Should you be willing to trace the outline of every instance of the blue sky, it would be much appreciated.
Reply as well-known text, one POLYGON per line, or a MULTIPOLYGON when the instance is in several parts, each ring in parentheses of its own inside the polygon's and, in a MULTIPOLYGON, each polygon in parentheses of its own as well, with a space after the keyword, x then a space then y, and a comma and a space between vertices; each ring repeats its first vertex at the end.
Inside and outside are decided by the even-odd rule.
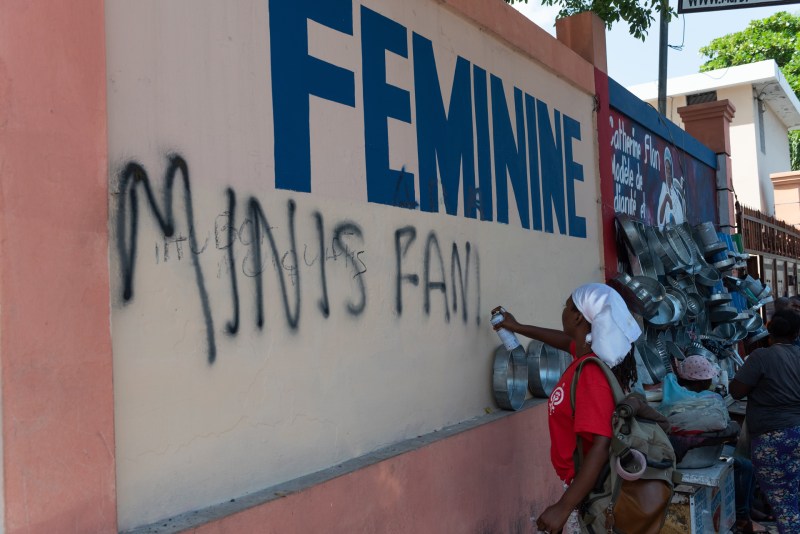
MULTIPOLYGON (((708 44, 716 37, 743 30, 751 20, 764 18, 782 10, 795 14, 800 12, 800 4, 740 9, 680 15, 669 24, 669 44, 675 46, 683 44, 683 50, 668 49, 668 78, 697 73, 704 59, 699 53, 699 48, 708 44)), ((609 75, 625 87, 658 80, 658 58, 659 26, 657 18, 644 43, 629 34, 627 24, 623 22, 617 22, 607 34, 607 46, 609 75)), ((529 0, 528 4, 515 4, 514 7, 555 36, 554 22, 558 7, 541 5, 539 0, 529 0)), ((676 0, 671 0, 671 5, 676 6, 676 0)))

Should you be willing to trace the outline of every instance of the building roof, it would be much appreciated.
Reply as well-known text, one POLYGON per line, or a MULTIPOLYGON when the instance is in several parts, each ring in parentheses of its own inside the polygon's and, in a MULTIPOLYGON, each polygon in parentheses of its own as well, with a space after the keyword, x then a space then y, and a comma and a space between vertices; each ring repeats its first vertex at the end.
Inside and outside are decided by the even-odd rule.
MULTIPOLYGON (((749 84, 761 98, 778 116, 789 130, 800 128, 800 103, 774 60, 767 60, 753 63, 667 79, 667 96, 682 96, 749 84)), ((649 82, 629 87, 628 90, 643 100, 655 100, 658 96, 658 82, 649 82)))

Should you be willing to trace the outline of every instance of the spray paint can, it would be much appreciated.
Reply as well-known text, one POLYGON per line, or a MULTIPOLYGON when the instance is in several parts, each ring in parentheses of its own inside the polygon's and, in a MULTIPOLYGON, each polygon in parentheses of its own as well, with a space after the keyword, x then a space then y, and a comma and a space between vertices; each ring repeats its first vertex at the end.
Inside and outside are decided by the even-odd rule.
MULTIPOLYGON (((521 345, 515 334, 504 328, 499 328, 496 332, 507 350, 510 352, 521 345)), ((490 322, 494 326, 495 326, 503 322, 504 318, 502 313, 506 311, 503 307, 498 307, 493 310, 490 322)))

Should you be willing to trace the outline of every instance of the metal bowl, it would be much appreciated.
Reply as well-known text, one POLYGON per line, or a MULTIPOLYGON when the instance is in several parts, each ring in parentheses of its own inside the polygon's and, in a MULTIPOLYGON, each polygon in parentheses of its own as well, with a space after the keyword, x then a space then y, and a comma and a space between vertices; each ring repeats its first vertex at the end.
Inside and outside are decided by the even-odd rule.
POLYGON ((748 310, 750 317, 742 322, 744 326, 748 332, 754 332, 763 326, 763 319, 760 314, 752 311, 748 310))
POLYGON ((666 243, 674 254, 678 261, 678 266, 686 268, 691 266, 695 261, 693 245, 684 241, 678 230, 678 226, 668 226, 663 233, 666 243))
POLYGON ((618 292, 625 302, 628 307, 632 312, 643 316, 645 313, 644 305, 633 290, 629 285, 632 280, 631 276, 625 273, 619 273, 616 277, 608 281, 607 284, 618 292))
POLYGON ((561 376, 568 366, 572 359, 571 355, 534 339, 529 343, 527 350, 528 388, 533 396, 541 398, 548 398, 557 384, 561 376))
POLYGON ((721 276, 718 270, 711 266, 706 266, 699 271, 695 276, 695 281, 699 284, 706 286, 713 286, 717 284, 720 280, 721 276))
POLYGON ((712 331, 711 334, 721 339, 726 340, 733 338, 736 333, 737 329, 735 324, 730 322, 727 322, 718 324, 712 331))
POLYGON ((661 357, 657 349, 647 342, 637 342, 636 347, 637 351, 642 362, 650 375, 651 379, 653 383, 660 383, 667 374, 667 370, 661 357))
POLYGON ((646 251, 647 247, 643 237, 634 221, 626 215, 617 215, 616 219, 617 223, 628 246, 633 253, 638 256, 639 255, 646 251))
POLYGON ((494 398, 499 407, 509 410, 519 410, 523 405, 526 395, 528 376, 528 370, 526 354, 523 348, 519 346, 510 352, 502 345, 495 350, 493 369, 493 390, 494 398))
POLYGON ((649 325, 659 329, 664 329, 674 324, 679 321, 685 313, 685 309, 677 298, 671 294, 667 293, 659 305, 657 312, 653 317, 645 319, 649 325))
POLYGON ((678 289, 672 287, 667 289, 666 290, 667 294, 674 298, 678 303, 674 303, 675 313, 671 322, 676 323, 682 320, 688 309, 688 301, 686 293, 678 289))
POLYGON ((684 265, 678 255, 673 249, 667 237, 655 228, 648 227, 648 242, 655 253, 659 258, 663 265, 665 273, 671 273, 682 269, 684 265))
POLYGON ((702 296, 695 292, 685 292, 687 303, 686 315, 690 318, 695 318, 703 311, 704 307, 704 301, 702 296))

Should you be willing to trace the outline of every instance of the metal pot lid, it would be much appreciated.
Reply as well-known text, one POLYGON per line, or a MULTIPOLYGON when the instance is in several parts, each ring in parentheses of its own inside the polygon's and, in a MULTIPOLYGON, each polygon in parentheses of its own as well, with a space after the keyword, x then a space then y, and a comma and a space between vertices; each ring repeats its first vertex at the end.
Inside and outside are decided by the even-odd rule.
POLYGON ((738 315, 738 311, 735 307, 724 305, 713 308, 709 310, 709 320, 713 323, 718 323, 727 322, 733 319, 738 315))
POLYGON ((551 346, 533 339, 527 346, 527 360, 528 378, 527 387, 533 396, 541 398, 548 398, 572 359, 570 355, 551 346))
POLYGON ((711 295, 706 299, 706 303, 709 307, 713 307, 722 305, 730 303, 732 300, 732 296, 727 293, 716 293, 711 295))
POLYGON ((525 350, 520 346, 510 352, 502 345, 495 350, 493 368, 493 390, 494 398, 499 407, 509 410, 519 410, 522 406, 526 397, 528 376, 527 358, 525 350))

